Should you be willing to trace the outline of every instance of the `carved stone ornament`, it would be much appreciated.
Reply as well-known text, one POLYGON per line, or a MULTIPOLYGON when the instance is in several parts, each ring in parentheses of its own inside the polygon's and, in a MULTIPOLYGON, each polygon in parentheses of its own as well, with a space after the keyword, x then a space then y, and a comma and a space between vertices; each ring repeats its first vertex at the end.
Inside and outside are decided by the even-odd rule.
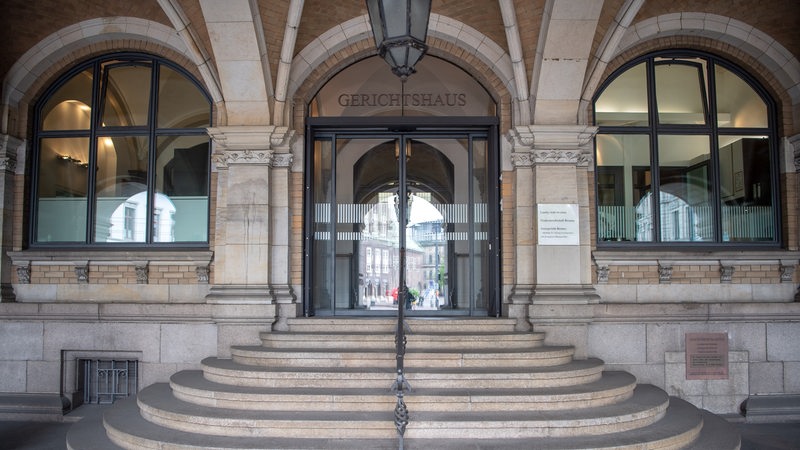
POLYGON ((800 172, 800 133, 791 137, 787 137, 784 141, 784 145, 786 148, 786 152, 793 155, 794 164, 795 168, 795 172, 800 172))
POLYGON ((563 150, 534 150, 532 153, 535 164, 573 164, 579 166, 587 166, 591 159, 588 154, 581 151, 563 150))
POLYGON ((22 266, 16 266, 16 270, 20 285, 21 284, 30 284, 31 276, 31 268, 30 264, 22 266))
POLYGON ((785 283, 792 282, 793 280, 796 267, 795 265, 781 264, 780 269, 781 274, 780 275, 780 282, 785 283))
POLYGON ((659 282, 663 284, 667 284, 671 282, 672 272, 673 274, 673 268, 671 265, 659 263, 658 267, 659 277, 659 282))
POLYGON ((146 264, 142 264, 140 265, 136 265, 135 268, 137 279, 137 284, 148 284, 149 280, 149 266, 146 264))
POLYGON ((89 284, 89 268, 88 264, 84 265, 74 266, 74 270, 78 284, 89 284))
POLYGON ((195 270, 197 277, 197 282, 201 284, 209 284, 209 275, 210 271, 209 266, 196 266, 195 270))
POLYGON ((272 156, 272 167, 278 167, 287 168, 291 166, 293 159, 293 155, 290 153, 274 153, 272 156))
POLYGON ((511 154, 511 162, 514 167, 533 167, 534 163, 533 155, 529 152, 515 152, 511 154))
POLYGON ((609 266, 605 265, 601 266, 597 266, 596 270, 597 276, 597 282, 603 284, 608 283, 609 279, 609 273, 610 271, 609 266))
POLYGON ((243 164, 272 165, 274 152, 271 150, 238 150, 234 151, 227 151, 216 155, 217 168, 225 168, 235 164, 243 164))
POLYGON ((722 265, 720 268, 720 272, 721 276, 720 281, 722 283, 731 283, 732 279, 735 269, 733 266, 727 265, 722 265))

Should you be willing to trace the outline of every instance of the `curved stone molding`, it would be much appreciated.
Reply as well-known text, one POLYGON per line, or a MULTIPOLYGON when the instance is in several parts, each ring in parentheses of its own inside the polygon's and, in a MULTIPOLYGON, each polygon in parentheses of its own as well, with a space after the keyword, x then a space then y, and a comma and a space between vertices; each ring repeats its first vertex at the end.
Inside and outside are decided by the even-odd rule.
POLYGON ((800 91, 800 73, 797 69, 800 63, 794 55, 768 34, 746 23, 732 18, 714 14, 695 12, 683 12, 660 15, 643 20, 628 28, 619 43, 615 56, 642 42, 664 36, 666 37, 678 35, 699 36, 707 37, 734 46, 765 65, 775 76, 778 81, 794 100, 793 104, 797 105, 800 91))
MULTIPOLYGON (((163 46, 183 55, 198 64, 204 63, 195 59, 197 55, 190 50, 175 29, 156 22, 134 17, 106 17, 91 19, 65 27, 46 37, 22 56, 9 70, 3 92, 2 103, 16 105, 34 81, 52 68, 52 62, 58 60, 71 51, 82 46, 93 45, 104 39, 126 39, 141 40, 163 46)), ((213 80, 204 79, 209 86, 213 80)))

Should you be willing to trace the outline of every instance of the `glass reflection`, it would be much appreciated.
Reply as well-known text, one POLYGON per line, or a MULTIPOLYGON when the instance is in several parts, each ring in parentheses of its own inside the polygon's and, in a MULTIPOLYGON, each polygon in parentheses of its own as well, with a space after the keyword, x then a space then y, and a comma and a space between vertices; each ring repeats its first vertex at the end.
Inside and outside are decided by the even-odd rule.
POLYGON ((646 63, 641 63, 624 72, 605 88, 602 94, 595 103, 595 110, 596 124, 604 126, 648 126, 648 117, 646 63))
POLYGON ((153 221, 153 242, 183 242, 202 241, 206 239, 208 227, 208 198, 209 146, 208 139, 203 136, 172 136, 157 138, 155 175, 156 179, 156 202, 153 221), (159 204, 159 195, 163 195, 170 201, 170 205, 162 209, 159 204))
POLYGON ((597 150, 597 196, 598 212, 597 231, 598 239, 602 241, 653 241, 652 204, 648 198, 652 188, 649 135, 598 135, 596 140, 597 150))
POLYGON ((91 68, 75 75, 57 90, 47 101, 41 111, 42 122, 41 126, 44 131, 61 130, 88 130, 90 125, 92 98, 92 82, 93 78, 91 68))
POLYGON ((94 238, 96 242, 146 242, 146 220, 148 208, 147 189, 148 146, 146 137, 129 136, 125 137, 98 137, 96 188, 96 204, 95 233, 94 238), (122 204, 124 221, 120 222, 114 214, 122 204))
POLYGON ((37 188, 36 240, 40 242, 83 242, 86 238, 86 222, 88 187, 88 158, 89 138, 49 138, 40 140, 39 173, 37 188))
POLYGON ((766 104, 756 91, 737 75, 725 68, 717 65, 715 71, 718 123, 719 127, 743 127, 764 128, 768 126, 768 117, 766 104))
POLYGON ((661 124, 706 124, 705 115, 707 102, 705 96, 705 86, 703 65, 698 62, 686 62, 674 61, 670 63, 662 63, 655 66, 656 93, 656 99, 658 107, 658 119, 661 124))
POLYGON ((135 65, 126 63, 117 65, 112 64, 105 66, 105 73, 103 91, 103 105, 101 124, 106 127, 127 126, 144 126, 148 124, 151 77, 151 67, 147 65, 135 65))

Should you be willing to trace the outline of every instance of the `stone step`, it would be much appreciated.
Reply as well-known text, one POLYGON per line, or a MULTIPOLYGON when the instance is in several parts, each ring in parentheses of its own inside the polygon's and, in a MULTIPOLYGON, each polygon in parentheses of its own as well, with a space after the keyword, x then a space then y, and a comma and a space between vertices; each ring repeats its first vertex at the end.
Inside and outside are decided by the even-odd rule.
MULTIPOLYGON (((264 347, 289 349, 295 348, 342 349, 362 348, 367 349, 384 349, 395 351, 394 333, 362 332, 307 332, 303 333, 281 332, 261 332, 260 337, 264 347)), ((460 333, 432 332, 422 333, 416 332, 407 335, 407 347, 419 350, 456 348, 465 349, 512 348, 527 348, 543 346, 544 341, 544 333, 520 333, 504 332, 460 333)))
MULTIPOLYGON (((474 449, 478 450, 583 449, 587 448, 625 450, 658 449, 717 450, 733 450, 739 448, 739 437, 724 420, 704 411, 700 411, 680 399, 671 398, 665 416, 654 424, 634 430, 593 436, 511 439, 507 437, 495 439, 421 439, 405 438, 404 443, 405 450, 453 450, 474 449)), ((105 413, 105 421, 108 435, 100 420, 80 422, 71 429, 67 437, 69 450, 163 449, 168 448, 193 449, 285 450, 300 449, 357 450, 392 450, 398 448, 398 438, 384 439, 329 439, 305 438, 301 439, 215 436, 177 431, 150 423, 142 418, 134 399, 123 399, 105 413), (113 435, 115 443, 107 436, 113 435)))
MULTIPOLYGON (((389 391, 387 382, 382 388, 265 388, 236 386, 212 382, 206 379, 200 371, 183 371, 171 376, 170 385, 176 398, 187 402, 210 407, 272 411, 384 411, 393 409, 397 397, 389 391)), ((414 389, 404 397, 409 410, 416 412, 427 411, 441 412, 450 411, 533 411, 560 410, 601 406, 625 400, 632 395, 636 384, 635 377, 625 372, 605 372, 600 380, 576 386, 534 389, 473 389, 455 388, 414 389)))
MULTIPOLYGON (((211 408, 182 401, 173 397, 168 383, 158 383, 144 389, 138 393, 138 403, 142 416, 150 422, 175 430, 220 436, 303 438, 307 437, 327 439, 391 439, 396 433, 393 411, 377 412, 316 412, 245 410, 233 410, 222 408, 211 408)), ((477 414, 466 412, 416 412, 408 426, 406 436, 410 439, 491 439, 512 436, 519 438, 583 436, 620 432, 648 426, 663 417, 670 400, 663 391, 652 386, 639 385, 630 399, 606 406, 558 411, 481 412, 477 414)))
MULTIPOLYGON (((459 332, 471 334, 476 333, 505 332, 513 332, 517 320, 504 318, 451 317, 433 318, 424 318, 406 317, 406 323, 411 334, 418 333, 454 333, 459 332)), ((315 317, 311 318, 288 318, 289 331, 294 333, 317 332, 373 332, 394 334, 397 326, 397 320, 393 317, 389 318, 357 317, 350 318, 336 317, 315 317)))
MULTIPOLYGON (((429 389, 464 388, 520 388, 525 389, 564 386, 570 386, 597 381, 601 378, 604 364, 600 359, 591 358, 584 360, 573 360, 563 365, 542 367, 513 367, 500 370, 493 368, 415 368, 405 375, 413 388, 429 389)), ((220 383, 241 386, 292 388, 384 388, 395 379, 394 367, 297 367, 273 367, 244 365, 228 359, 211 357, 203 360, 201 365, 206 379, 220 383)))
MULTIPOLYGON (((511 349, 445 350, 422 350, 409 348, 404 358, 404 366, 409 369, 427 367, 451 368, 462 367, 537 367, 563 365, 571 361, 575 350, 571 347, 561 347, 549 346, 524 349, 515 348, 511 349)), ((232 361, 245 365, 273 367, 381 367, 392 368, 396 366, 396 352, 380 349, 370 349, 356 348, 345 350, 306 348, 277 349, 260 346, 232 346, 231 351, 232 361)))

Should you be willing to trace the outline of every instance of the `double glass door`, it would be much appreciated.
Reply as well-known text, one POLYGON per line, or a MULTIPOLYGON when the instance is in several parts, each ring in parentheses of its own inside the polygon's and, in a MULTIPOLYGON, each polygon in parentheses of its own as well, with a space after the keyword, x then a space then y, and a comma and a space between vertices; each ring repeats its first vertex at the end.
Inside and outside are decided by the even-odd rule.
POLYGON ((492 205, 497 205, 496 179, 487 133, 468 132, 451 134, 318 132, 313 134, 307 169, 306 228, 305 315, 395 315, 398 307, 404 307, 409 315, 492 315, 498 312, 497 214, 492 205), (403 299, 401 286, 406 286, 410 295, 403 299))

